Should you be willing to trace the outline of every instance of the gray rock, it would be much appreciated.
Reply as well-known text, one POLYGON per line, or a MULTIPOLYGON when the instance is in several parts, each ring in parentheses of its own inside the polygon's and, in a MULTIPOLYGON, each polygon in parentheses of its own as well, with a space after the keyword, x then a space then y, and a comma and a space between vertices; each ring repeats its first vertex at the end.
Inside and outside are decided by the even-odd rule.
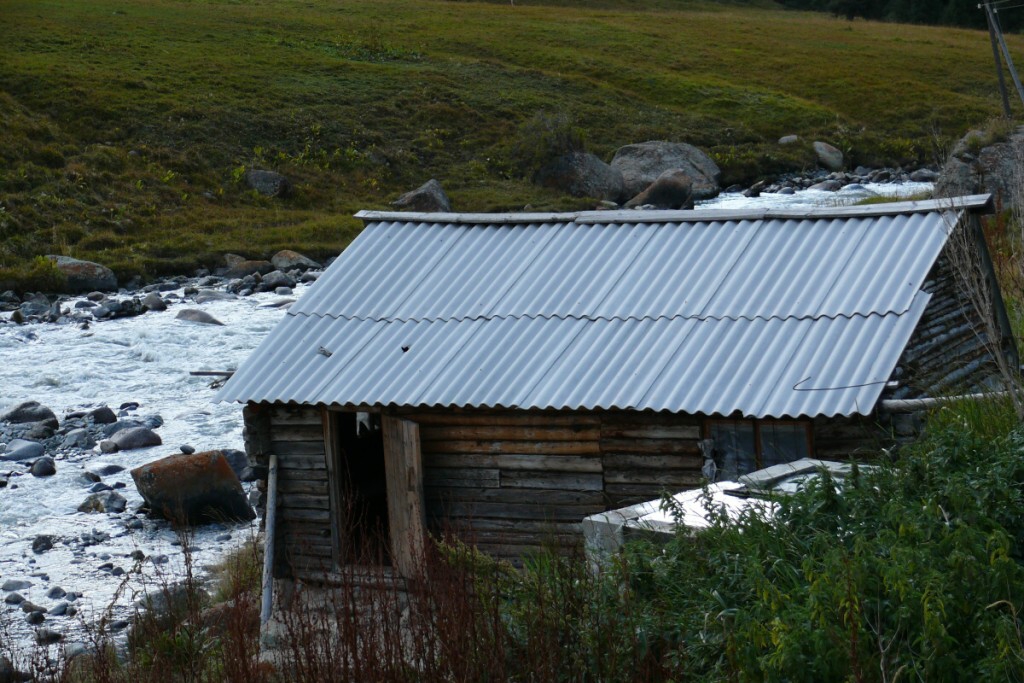
POLYGON ((23 439, 36 441, 43 441, 53 436, 55 431, 56 427, 47 422, 37 422, 30 425, 28 429, 21 434, 23 439))
POLYGON ((91 493, 97 493, 112 490, 112 487, 102 482, 96 482, 89 487, 88 490, 91 493))
POLYGON ((244 451, 233 449, 222 449, 221 452, 224 456, 232 470, 240 478, 243 472, 249 467, 248 459, 244 451))
POLYGON ((417 188, 405 193, 392 203, 393 207, 402 210, 421 212, 440 212, 447 213, 452 211, 451 203, 439 181, 431 179, 417 188))
POLYGON ((912 182, 935 182, 938 180, 939 174, 931 169, 922 168, 912 172, 909 177, 912 182))
POLYGON ((692 209, 694 205, 692 190, 692 180, 683 169, 670 169, 661 174, 649 187, 625 204, 626 209, 644 205, 651 205, 659 209, 692 209))
POLYGON ((778 144, 783 145, 789 145, 797 143, 800 139, 798 135, 791 135, 782 136, 778 141, 778 144))
POLYGON ((699 149, 690 144, 662 141, 649 141, 625 146, 617 151, 611 163, 612 167, 620 171, 624 181, 626 197, 633 197, 643 191, 663 173, 671 169, 682 169, 691 179, 694 200, 709 199, 719 194, 720 169, 711 158, 699 149))
POLYGON ((111 491, 91 494, 78 508, 79 512, 92 513, 96 512, 103 513, 120 513, 125 511, 127 502, 125 498, 119 494, 111 491))
POLYGON ((47 598, 52 599, 59 599, 64 598, 67 594, 63 588, 59 586, 53 586, 46 594, 47 598))
POLYGON ((271 291, 279 287, 285 287, 289 288, 294 287, 296 283, 294 279, 280 270, 276 270, 263 276, 261 283, 260 289, 264 291, 271 291))
POLYGON ((120 465, 100 463, 94 463, 88 473, 94 473, 100 476, 108 476, 123 471, 126 468, 120 465))
POLYGON ((624 187, 622 173, 592 154, 584 152, 573 152, 557 158, 539 170, 534 179, 540 185, 561 191, 577 197, 591 197, 602 200, 618 201, 624 197, 624 187))
POLYGON ((65 256, 51 255, 46 257, 55 263, 56 267, 63 275, 65 279, 65 290, 71 293, 86 293, 94 290, 105 291, 117 291, 117 279, 114 273, 109 268, 93 262, 84 261, 65 256))
POLYGON ((36 612, 40 612, 45 611, 45 609, 28 600, 24 600, 19 606, 20 610, 25 613, 36 612))
POLYGON ((106 439, 99 442, 99 446, 101 453, 108 454, 116 452, 118 449, 117 445, 110 439, 106 439))
POLYGON ((161 445, 162 441, 160 437, 155 432, 148 428, 144 427, 136 427, 129 429, 119 431, 112 436, 110 440, 117 446, 118 450, 122 451, 161 445))
POLYGON ((953 197, 961 195, 991 194, 996 206, 1010 208, 1023 201, 1021 188, 1024 184, 1024 126, 1010 133, 1008 139, 983 145, 988 136, 981 131, 971 131, 954 146, 952 154, 943 167, 935 186, 935 197, 953 197))
POLYGON ((56 605, 49 610, 48 614, 52 616, 63 616, 67 614, 68 608, 71 605, 66 601, 61 601, 56 605))
POLYGON ((24 601, 25 599, 20 593, 16 592, 10 592, 4 599, 5 604, 17 605, 24 601))
POLYGON ((256 274, 263 275, 274 270, 274 266, 269 261, 261 260, 247 260, 230 267, 225 271, 224 276, 229 279, 244 278, 256 274))
POLYGON ((290 250, 281 250, 271 258, 271 262, 275 269, 287 272, 293 270, 297 270, 304 271, 310 269, 320 269, 321 265, 315 261, 297 252, 290 250))
POLYGON ((812 190, 825 191, 836 191, 841 189, 842 185, 840 181, 832 180, 826 180, 810 186, 806 189, 812 190))
POLYGON ((175 319, 202 324, 216 325, 223 326, 223 323, 204 311, 196 309, 185 309, 178 312, 175 319))
POLYGON ((64 636, 58 632, 45 628, 41 628, 36 631, 35 641, 39 645, 50 645, 61 641, 64 636))
POLYGON ((275 294, 279 296, 291 296, 293 293, 293 289, 290 287, 277 287, 274 291, 275 294))
POLYGON ((199 304, 207 303, 211 301, 234 300, 238 299, 237 295, 224 291, 212 289, 204 289, 194 296, 195 302, 199 304))
POLYGON ((118 432, 130 429, 144 426, 142 422, 138 419, 132 418, 127 418, 123 419, 118 419, 113 422, 104 425, 101 429, 102 436, 111 437, 118 432))
POLYGON ((13 424, 21 424, 41 422, 52 422, 55 428, 57 425, 57 419, 52 410, 47 407, 42 405, 35 401, 28 401, 20 404, 9 410, 0 416, 0 421, 7 422, 13 424))
POLYGON ((87 429, 83 428, 79 428, 70 431, 66 434, 62 442, 62 447, 67 448, 74 448, 83 450, 87 450, 94 447, 96 443, 87 429))
POLYGON ((28 614, 26 618, 27 623, 31 625, 39 625, 45 622, 45 618, 44 613, 40 611, 33 611, 28 614))
POLYGON ((819 163, 826 168, 833 171, 838 171, 842 169, 844 164, 844 158, 842 152, 835 147, 827 143, 820 141, 814 141, 813 147, 818 159, 819 163))
POLYGON ((292 185, 288 178, 278 173, 271 171, 253 169, 245 172, 244 178, 246 185, 260 194, 266 196, 283 198, 289 196, 292 191, 292 185))
POLYGON ((0 457, 0 461, 22 461, 37 458, 43 455, 45 451, 44 445, 36 441, 31 441, 23 439, 14 439, 8 443, 5 451, 0 457))
POLYGON ((6 592, 23 590, 29 588, 33 585, 30 581, 15 579, 7 579, 0 587, 0 589, 6 592))
POLYGON ((149 311, 164 311, 168 308, 166 302, 155 292, 150 292, 142 299, 141 303, 144 308, 149 311))
POLYGON ((46 477, 56 474, 56 469, 54 459, 50 456, 44 456, 37 459, 32 465, 30 471, 33 476, 38 477, 46 477))
POLYGON ((182 454, 189 455, 195 453, 195 448, 186 444, 184 444, 178 447, 182 454))

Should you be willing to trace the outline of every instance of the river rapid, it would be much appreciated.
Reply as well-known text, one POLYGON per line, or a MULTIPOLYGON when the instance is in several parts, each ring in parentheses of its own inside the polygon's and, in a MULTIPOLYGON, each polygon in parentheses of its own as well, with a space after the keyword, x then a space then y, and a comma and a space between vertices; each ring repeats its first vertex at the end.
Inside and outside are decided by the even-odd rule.
MULTIPOLYGON (((0 476, 9 475, 9 486, 0 489, 0 585, 11 579, 31 584, 16 591, 32 603, 52 611, 67 601, 75 616, 47 615, 43 627, 62 633, 66 643, 87 640, 87 631, 101 619, 124 629, 143 593, 175 582, 185 572, 182 541, 167 524, 135 513, 142 502, 128 473, 131 468, 180 451, 181 444, 200 450, 242 449, 240 405, 212 403, 211 378, 191 376, 190 371, 219 371, 237 368, 286 312, 280 296, 267 293, 195 305, 181 290, 161 293, 180 300, 166 311, 94 323, 84 330, 78 324, 0 324, 0 413, 25 401, 36 401, 54 411, 61 423, 69 412, 107 405, 117 412, 122 404, 138 403, 138 408, 124 412, 130 417, 160 416, 161 446, 103 455, 98 447, 57 461, 54 476, 34 478, 21 463, 0 462, 0 476), (101 479, 127 498, 127 510, 122 514, 83 513, 76 510, 89 494, 83 473, 106 464, 125 468, 101 479), (174 316, 184 308, 200 308, 225 324, 220 326, 183 322, 174 316), (33 541, 40 536, 52 536, 53 548, 40 553, 33 552, 33 541), (79 594, 72 602, 61 591, 79 594)), ((755 199, 727 193, 697 208, 741 209, 754 207, 791 208, 845 204, 873 195, 908 196, 931 190, 928 182, 856 186, 836 192, 807 190, 790 195, 764 194, 755 199)), ((197 572, 203 575, 228 552, 256 536, 257 522, 197 527, 187 540, 197 572)), ((0 603, 0 655, 5 639, 28 649, 36 632, 17 605, 0 603)), ((79 299, 70 299, 61 305, 72 309, 79 299)), ((300 297, 307 285, 298 285, 294 295, 300 297)), ((0 601, 11 593, 0 591, 0 601)))

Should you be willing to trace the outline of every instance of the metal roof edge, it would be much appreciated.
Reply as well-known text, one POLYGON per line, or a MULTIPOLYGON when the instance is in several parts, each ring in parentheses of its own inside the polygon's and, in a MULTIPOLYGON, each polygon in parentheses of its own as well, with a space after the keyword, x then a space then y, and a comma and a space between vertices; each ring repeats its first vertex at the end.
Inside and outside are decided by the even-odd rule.
POLYGON ((602 211, 526 213, 452 213, 430 212, 360 211, 353 216, 366 222, 382 221, 469 224, 514 224, 560 222, 575 222, 581 224, 644 223, 784 219, 853 218, 955 210, 966 210, 988 214, 994 209, 991 193, 916 201, 891 202, 861 206, 825 207, 806 209, 791 209, 726 210, 712 209, 678 210, 614 210, 602 211))

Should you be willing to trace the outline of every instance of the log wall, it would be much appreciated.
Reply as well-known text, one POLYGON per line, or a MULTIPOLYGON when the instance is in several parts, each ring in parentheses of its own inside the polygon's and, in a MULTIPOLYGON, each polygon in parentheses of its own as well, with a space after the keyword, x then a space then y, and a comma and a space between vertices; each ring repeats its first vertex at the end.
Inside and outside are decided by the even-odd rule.
POLYGON ((278 499, 275 560, 275 578, 297 578, 314 579, 324 576, 332 567, 331 515, 323 424, 320 408, 300 406, 260 406, 258 419, 246 414, 246 443, 248 456, 257 464, 265 464, 270 452, 278 453, 278 499))
MULTIPOLYGON (((699 417, 645 413, 611 412, 573 414, 511 411, 405 411, 400 416, 419 425, 427 525, 434 534, 450 533, 492 555, 515 562, 544 546, 568 553, 582 543, 581 520, 589 515, 656 498, 666 491, 674 492, 700 486, 703 460, 699 446, 704 422, 699 417)), ((247 417, 247 446, 271 449, 279 455, 279 523, 280 553, 275 575, 312 579, 326 575, 332 565, 332 516, 321 413, 319 408, 264 406, 263 429, 247 417)), ((888 444, 885 430, 869 420, 819 419, 812 423, 816 457, 839 459, 869 456, 888 444)))
POLYGON ((511 411, 409 412, 402 416, 420 424, 428 523, 435 533, 452 533, 490 554, 514 561, 544 545, 565 552, 578 548, 582 540, 580 522, 585 516, 656 497, 664 490, 687 489, 699 483, 702 460, 699 451, 700 426, 696 418, 634 413, 559 414, 511 411))

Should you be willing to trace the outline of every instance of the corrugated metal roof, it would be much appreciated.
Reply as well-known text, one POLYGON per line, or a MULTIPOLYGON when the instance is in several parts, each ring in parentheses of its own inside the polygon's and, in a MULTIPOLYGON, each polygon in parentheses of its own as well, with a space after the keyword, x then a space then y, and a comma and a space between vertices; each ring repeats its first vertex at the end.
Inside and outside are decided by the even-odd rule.
POLYGON ((374 219, 220 391, 219 400, 345 405, 508 407, 547 409, 631 409, 767 417, 869 413, 873 407, 930 298, 920 289, 962 208, 916 209, 891 215, 844 210, 784 218, 713 220, 704 212, 641 212, 616 212, 599 220, 592 215, 538 216, 536 221, 488 223, 476 215, 464 222, 450 215, 402 221, 396 213, 374 219))

